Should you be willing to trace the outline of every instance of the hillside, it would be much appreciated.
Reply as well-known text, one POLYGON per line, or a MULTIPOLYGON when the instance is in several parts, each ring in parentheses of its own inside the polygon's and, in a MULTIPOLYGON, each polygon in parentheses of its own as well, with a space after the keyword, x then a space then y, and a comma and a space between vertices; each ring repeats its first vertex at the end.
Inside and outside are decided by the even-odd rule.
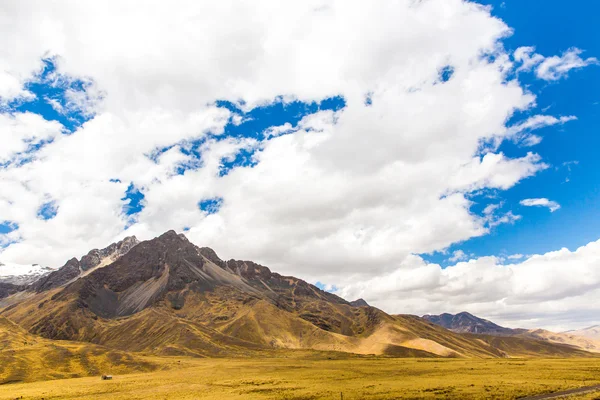
POLYGON ((5 318, 0 317, 0 384, 88 376, 92 375, 129 373, 138 371, 151 371, 157 368, 154 364, 145 360, 138 356, 92 344, 49 340, 32 335, 5 318))
MULTIPOLYGON (((26 291, 11 295, 0 302, 1 313, 33 333, 49 339, 73 340, 98 344, 125 351, 136 351, 164 355, 225 356, 255 355, 259 351, 278 349, 306 349, 395 356, 444 357, 503 357, 512 355, 510 346, 499 348, 485 341, 452 332, 415 316, 401 315, 393 316, 361 302, 357 307, 334 294, 321 290, 303 280, 271 272, 268 268, 249 261, 221 260, 213 250, 196 246, 182 236, 170 231, 154 239, 137 244, 118 254, 114 262, 97 262, 90 268, 83 270, 80 261, 72 260, 59 270, 26 291)), ((561 348, 556 351, 569 355, 569 349, 561 348)), ((572 355, 582 355, 572 348, 572 355)))

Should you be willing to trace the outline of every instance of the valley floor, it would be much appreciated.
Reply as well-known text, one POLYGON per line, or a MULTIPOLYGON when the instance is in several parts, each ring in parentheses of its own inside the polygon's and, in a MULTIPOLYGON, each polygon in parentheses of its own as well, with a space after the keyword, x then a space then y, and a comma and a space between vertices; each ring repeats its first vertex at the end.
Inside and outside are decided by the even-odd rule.
MULTIPOLYGON (((0 384, 0 399, 87 399, 337 399, 351 400, 358 399, 425 399, 434 398, 457 399, 511 399, 600 384, 600 359, 490 359, 486 360, 446 359, 404 359, 345 357, 336 355, 302 353, 278 358, 242 359, 147 358, 149 362, 160 364, 159 371, 114 376, 111 381, 102 381, 99 376, 27 383, 0 384)), ((600 396, 599 392, 595 395, 587 394, 585 398, 591 399, 600 396)))

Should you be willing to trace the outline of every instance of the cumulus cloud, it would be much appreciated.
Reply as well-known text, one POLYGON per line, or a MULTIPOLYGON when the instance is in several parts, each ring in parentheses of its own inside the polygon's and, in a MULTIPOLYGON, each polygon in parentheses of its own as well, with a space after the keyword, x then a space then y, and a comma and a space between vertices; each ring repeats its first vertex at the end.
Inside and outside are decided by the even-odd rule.
POLYGON ((589 65, 598 64, 598 59, 594 57, 590 57, 585 59, 581 57, 583 50, 576 48, 572 48, 566 51, 560 56, 545 57, 535 52, 535 47, 520 47, 513 54, 515 61, 521 64, 516 71, 528 71, 535 70, 535 73, 538 78, 549 81, 555 81, 560 79, 566 77, 571 70, 585 67, 589 65))
POLYGON ((556 211, 556 210, 560 209, 561 206, 557 202, 549 200, 546 198, 531 198, 529 199, 525 199, 520 201, 520 204, 524 206, 528 206, 547 207, 552 212, 556 211))
POLYGON ((463 260, 467 258, 468 256, 461 250, 455 250, 452 255, 448 260, 452 262, 455 262, 463 260))
MULTIPOLYGON (((313 0, 294 2, 261 1, 177 2, 177 6, 153 1, 141 9, 135 1, 74 2, 13 2, 2 5, 0 32, 0 83, 2 103, 33 96, 25 83, 38 76, 45 58, 55 60, 57 81, 77 78, 86 82, 85 90, 67 91, 60 107, 49 101, 58 112, 78 111, 91 118, 72 133, 63 135, 60 124, 13 111, 0 114, 13 143, 0 151, 7 164, 0 172, 0 220, 18 224, 0 258, 10 262, 61 266, 66 260, 132 233, 145 240, 170 229, 183 230, 194 243, 214 247, 222 257, 252 259, 281 272, 336 285, 350 275, 361 274, 365 282, 397 272, 405 289, 425 288, 443 273, 435 266, 424 266, 416 254, 443 250, 452 244, 489 233, 498 224, 515 222, 520 216, 494 208, 481 215, 472 212, 471 193, 489 189, 504 191, 548 167, 541 155, 531 151, 510 157, 483 143, 508 141, 541 127, 563 123, 573 117, 538 116, 510 127, 505 124, 516 111, 533 108, 536 99, 511 75, 514 65, 501 42, 512 30, 483 6, 459 0, 399 1, 382 6, 360 2, 313 0), (228 124, 244 129, 248 111, 278 102, 318 102, 339 95, 346 105, 341 110, 315 110, 296 123, 279 121, 261 132, 251 131, 228 135, 228 124), (129 202, 125 195, 131 184, 144 195, 143 209, 133 218, 123 212, 129 202), (198 205, 204 199, 220 199, 217 212, 203 212, 198 205), (51 198, 57 213, 44 220, 36 214, 51 198), (252 161, 223 173, 225 163, 233 165, 241 151, 252 161), (31 143, 41 143, 23 161, 18 160, 31 143), (452 71, 452 75, 440 82, 440 71, 452 71), (222 107, 222 99, 239 107, 222 107)), ((482 267, 483 281, 493 280, 498 269, 482 267)))
POLYGON ((600 306, 596 300, 600 292, 600 240, 571 251, 566 248, 540 255, 534 255, 519 263, 505 264, 498 257, 484 257, 458 263, 444 269, 436 264, 429 264, 415 256, 410 256, 401 263, 397 269, 387 274, 362 281, 359 276, 349 277, 336 293, 352 298, 362 297, 371 304, 392 312, 417 314, 417 315, 467 311, 487 318, 510 327, 538 328, 543 327, 559 331, 598 323, 597 316, 600 311, 600 306))

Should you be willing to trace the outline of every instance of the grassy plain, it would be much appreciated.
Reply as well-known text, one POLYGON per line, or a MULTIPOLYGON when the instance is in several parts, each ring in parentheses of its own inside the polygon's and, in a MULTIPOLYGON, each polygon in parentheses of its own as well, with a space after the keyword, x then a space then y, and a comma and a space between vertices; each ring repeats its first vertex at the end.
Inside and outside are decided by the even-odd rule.
MULTIPOLYGON (((237 359, 147 358, 148 363, 160 365, 160 369, 152 372, 115 375, 111 381, 102 381, 99 376, 0 385, 0 399, 68 399, 300 399, 340 399, 343 392, 343 400, 366 399, 512 399, 536 394, 552 392, 600 383, 600 359, 405 359, 333 356, 329 358, 326 354, 296 353, 277 358, 237 359)), ((580 398, 595 399, 598 395, 588 395, 580 398)))

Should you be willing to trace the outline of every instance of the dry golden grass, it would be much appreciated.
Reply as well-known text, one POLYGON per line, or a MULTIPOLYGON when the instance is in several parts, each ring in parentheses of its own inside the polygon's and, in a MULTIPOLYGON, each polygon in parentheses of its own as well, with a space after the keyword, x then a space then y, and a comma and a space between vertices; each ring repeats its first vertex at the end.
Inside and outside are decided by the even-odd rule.
MULTIPOLYGON (((344 400, 359 399, 426 399, 435 398, 458 399, 512 399, 535 394, 551 392, 600 383, 600 359, 507 359, 470 360, 458 359, 407 359, 344 357, 340 355, 326 354, 299 352, 287 352, 279 358, 235 359, 148 358, 149 362, 161 365, 164 369, 154 372, 114 376, 113 381, 102 381, 99 376, 92 377, 5 385, 0 385, 0 399, 13 399, 21 396, 25 399, 267 399, 339 399, 342 392, 344 400)), ((584 395, 589 399, 595 399, 594 395, 584 395)))
POLYGON ((128 373, 155 370, 158 366, 137 355, 88 343, 61 341, 53 341, 32 335, 8 320, 0 318, 0 385, 18 382, 29 382, 43 380, 79 377, 94 375, 109 369, 115 373, 128 373))

